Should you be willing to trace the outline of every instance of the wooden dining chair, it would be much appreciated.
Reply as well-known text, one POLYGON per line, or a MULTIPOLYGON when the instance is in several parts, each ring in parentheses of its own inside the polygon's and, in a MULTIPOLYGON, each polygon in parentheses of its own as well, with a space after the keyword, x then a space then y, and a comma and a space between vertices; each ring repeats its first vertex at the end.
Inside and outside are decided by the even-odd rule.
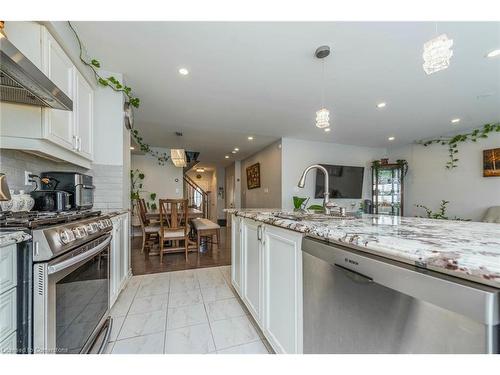
POLYGON ((163 253, 166 251, 179 250, 184 249, 186 262, 188 261, 189 233, 188 214, 188 199, 159 199, 160 219, 160 227, 159 231, 160 243, 160 264, 163 264, 163 253), (165 248, 165 243, 169 240, 172 246, 165 248), (184 246, 180 246, 180 241, 184 241, 184 246))
POLYGON ((140 220, 141 227, 143 240, 142 243, 141 253, 143 253, 146 247, 146 244, 153 242, 159 238, 158 233, 160 226, 157 222, 152 222, 148 219, 147 214, 147 207, 144 199, 140 198, 136 200, 137 214, 140 220))

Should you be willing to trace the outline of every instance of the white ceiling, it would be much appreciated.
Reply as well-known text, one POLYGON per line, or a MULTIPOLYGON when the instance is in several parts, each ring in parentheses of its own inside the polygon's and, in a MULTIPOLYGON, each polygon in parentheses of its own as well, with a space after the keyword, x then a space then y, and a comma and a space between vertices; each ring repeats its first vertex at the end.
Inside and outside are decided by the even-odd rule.
POLYGON ((347 22, 282 22, 264 23, 230 22, 77 22, 76 27, 90 55, 101 60, 104 69, 123 72, 127 81, 141 101, 141 106, 136 112, 136 126, 151 145, 165 147, 182 147, 201 152, 200 161, 225 162, 224 156, 235 147, 241 148, 236 158, 242 158, 283 136, 348 144, 384 147, 389 145, 388 136, 396 136, 393 146, 409 143, 415 140, 479 126, 485 123, 500 120, 500 57, 489 59, 484 57, 487 52, 500 47, 500 23, 438 23, 438 34, 445 33, 454 40, 453 55, 449 69, 427 76, 422 69, 422 44, 435 36, 435 23, 347 22), (322 84, 326 85, 326 106, 331 112, 332 131, 327 134, 314 127, 315 113, 321 106, 322 84), (312 56, 317 46, 329 44, 334 51, 326 61, 326 80, 321 80, 321 63, 312 56), (191 73, 187 76, 178 75, 179 67, 187 67, 191 73), (388 106, 382 110, 376 108, 376 103, 386 101, 388 106), (458 125, 451 125, 450 120, 456 117, 463 119, 458 125), (181 139, 174 135, 174 131, 182 131, 184 135, 181 139), (252 142, 247 140, 248 134, 256 137, 252 142))

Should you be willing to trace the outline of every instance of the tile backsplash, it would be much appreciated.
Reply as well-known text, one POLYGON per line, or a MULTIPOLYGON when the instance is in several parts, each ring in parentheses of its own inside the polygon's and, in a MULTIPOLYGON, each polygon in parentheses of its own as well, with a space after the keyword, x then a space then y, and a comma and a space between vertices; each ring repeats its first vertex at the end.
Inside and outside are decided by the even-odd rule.
POLYGON ((36 155, 16 150, 0 149, 0 172, 6 174, 9 187, 17 192, 21 190, 29 191, 33 190, 34 186, 24 185, 24 172, 28 171, 34 174, 39 174, 45 171, 72 171, 92 175, 94 178, 93 182, 96 188, 94 196, 94 209, 103 211, 123 209, 123 197, 125 193, 123 190, 123 166, 93 164, 90 170, 68 163, 61 163, 52 161, 36 155))
POLYGON ((73 171, 92 175, 92 171, 74 165, 69 163, 60 163, 46 159, 36 155, 16 150, 0 149, 0 172, 6 174, 9 187, 17 192, 20 190, 24 190, 29 191, 33 190, 34 186, 24 184, 24 172, 28 171, 38 175, 42 172, 47 171, 73 171))

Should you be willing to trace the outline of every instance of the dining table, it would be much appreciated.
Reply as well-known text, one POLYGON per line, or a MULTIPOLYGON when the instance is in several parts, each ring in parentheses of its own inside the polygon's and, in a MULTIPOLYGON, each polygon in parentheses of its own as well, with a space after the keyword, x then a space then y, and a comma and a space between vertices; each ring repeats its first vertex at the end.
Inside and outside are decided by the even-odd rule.
MULTIPOLYGON (((188 219, 201 218, 205 217, 204 216, 203 211, 200 210, 195 208, 188 208, 188 219)), ((158 221, 160 220, 160 214, 159 210, 155 211, 151 211, 147 213, 146 212, 146 216, 149 220, 158 221)), ((169 214, 168 210, 166 214, 169 214)))
MULTIPOLYGON (((202 218, 204 217, 204 213, 200 210, 195 208, 188 208, 188 220, 191 220, 195 218, 202 218)), ((154 210, 156 211, 151 211, 146 213, 146 216, 148 220, 160 222, 160 214, 159 210, 154 210)), ((148 252, 148 256, 150 256, 159 255, 159 251, 157 249, 153 249, 148 252)), ((191 239, 190 242, 190 251, 193 251, 193 249, 198 250, 196 246, 196 242, 191 242, 191 239)), ((167 211, 167 214, 170 214, 170 211, 167 211)))

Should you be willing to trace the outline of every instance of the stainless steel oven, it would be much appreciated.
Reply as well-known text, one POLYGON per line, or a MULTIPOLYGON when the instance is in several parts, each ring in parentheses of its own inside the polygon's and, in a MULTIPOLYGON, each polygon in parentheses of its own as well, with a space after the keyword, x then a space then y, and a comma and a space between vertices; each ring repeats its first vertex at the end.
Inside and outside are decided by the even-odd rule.
POLYGON ((74 353, 103 352, 108 341, 112 322, 109 316, 109 284, 110 270, 109 266, 111 233, 105 233, 50 260, 34 264, 33 330, 33 353, 51 353, 55 354, 74 353), (94 347, 99 338, 102 343, 99 349, 94 347))

